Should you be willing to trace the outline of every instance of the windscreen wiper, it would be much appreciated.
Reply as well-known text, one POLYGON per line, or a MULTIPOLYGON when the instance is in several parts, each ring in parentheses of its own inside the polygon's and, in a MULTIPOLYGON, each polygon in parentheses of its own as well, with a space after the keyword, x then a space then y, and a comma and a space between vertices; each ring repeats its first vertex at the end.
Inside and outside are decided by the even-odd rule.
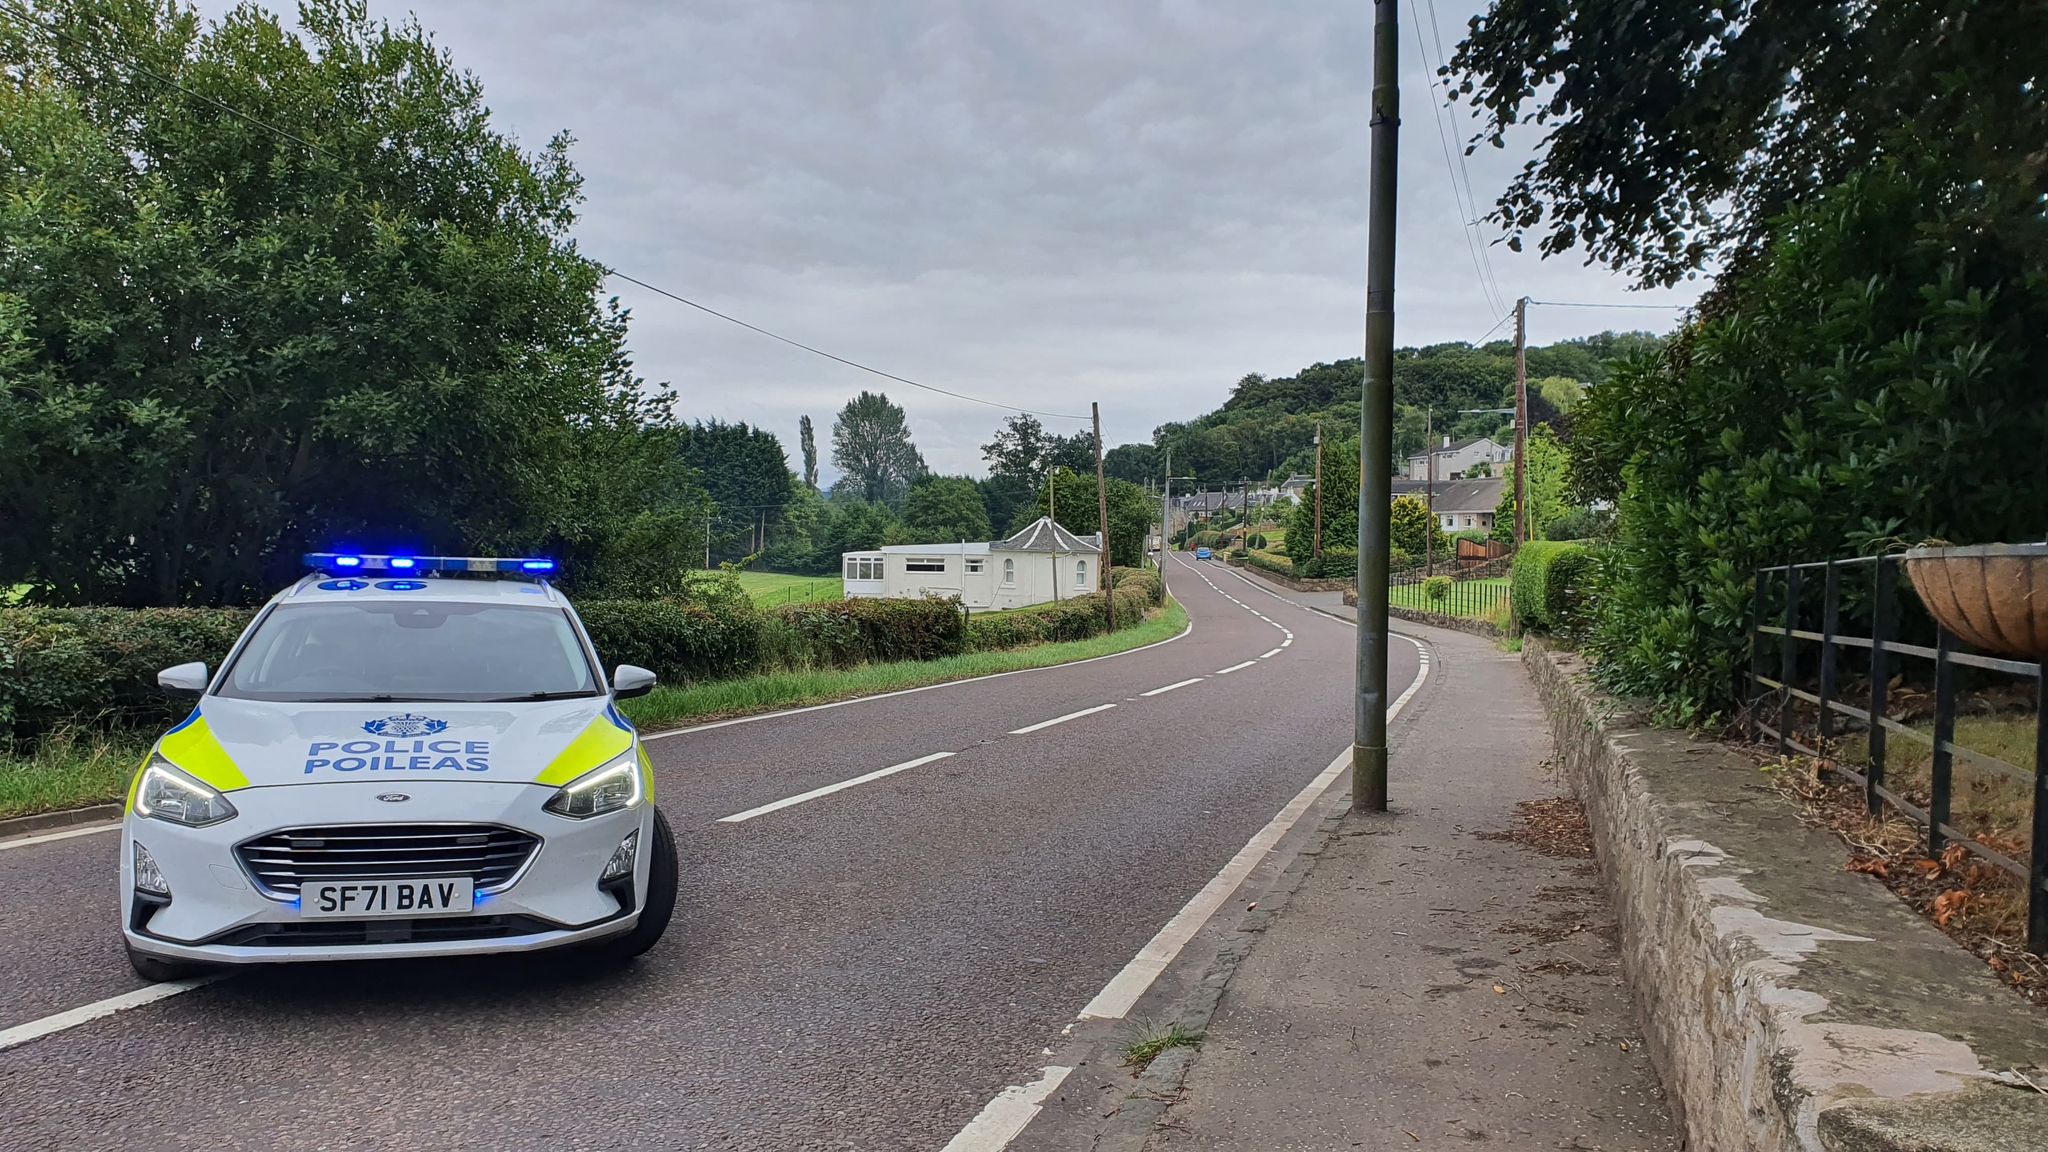
POLYGON ((577 698, 589 698, 598 694, 589 690, 572 690, 570 691, 537 691, 515 696, 495 698, 479 702, 535 702, 577 698))

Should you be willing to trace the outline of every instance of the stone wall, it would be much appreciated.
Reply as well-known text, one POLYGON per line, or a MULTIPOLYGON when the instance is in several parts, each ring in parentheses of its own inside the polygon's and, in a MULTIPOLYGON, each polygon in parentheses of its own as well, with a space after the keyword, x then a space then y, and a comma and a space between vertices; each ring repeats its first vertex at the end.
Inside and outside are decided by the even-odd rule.
POLYGON ((1652 727, 1626 705, 1589 687, 1577 656, 1528 636, 1523 659, 1548 707, 1563 777, 1584 804, 1621 925, 1623 958, 1657 1067, 1697 1152, 2005 1152, 2048 1148, 2048 1097, 2022 1086, 2020 1075, 2048 1085, 2048 1033, 2043 1016, 1872 878, 1844 871, 1847 849, 1832 833, 1808 827, 1751 762, 1723 745, 1652 727))

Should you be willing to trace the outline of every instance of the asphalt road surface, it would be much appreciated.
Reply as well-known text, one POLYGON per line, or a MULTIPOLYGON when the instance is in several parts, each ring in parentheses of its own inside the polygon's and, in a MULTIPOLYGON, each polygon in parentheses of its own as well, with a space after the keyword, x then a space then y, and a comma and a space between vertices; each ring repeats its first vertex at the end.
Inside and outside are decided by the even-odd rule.
MULTIPOLYGON (((996 1148, 985 1108, 1010 1086, 1031 1084, 1089 1007, 1170 921, 1201 894, 1350 743, 1353 631, 1346 624, 1274 598, 1217 564, 1183 564, 1170 573, 1194 626, 1178 640, 1102 660, 660 736, 650 742, 658 801, 678 833, 683 881, 675 920, 662 944, 631 968, 605 970, 544 958, 308 965, 258 969, 61 1029, 107 999, 149 988, 129 973, 115 928, 116 836, 97 832, 0 849, 0 1032, 36 1024, 56 1030, 0 1049, 0 1148, 588 1148, 939 1149, 983 1116, 959 1147, 996 1148), (914 767, 776 807, 833 785, 921 759, 914 767)), ((1096 1028, 1125 1027, 1174 982, 1125 974, 1096 1028)), ((1391 680, 1397 693, 1417 672, 1417 649, 1395 642, 1391 680)))

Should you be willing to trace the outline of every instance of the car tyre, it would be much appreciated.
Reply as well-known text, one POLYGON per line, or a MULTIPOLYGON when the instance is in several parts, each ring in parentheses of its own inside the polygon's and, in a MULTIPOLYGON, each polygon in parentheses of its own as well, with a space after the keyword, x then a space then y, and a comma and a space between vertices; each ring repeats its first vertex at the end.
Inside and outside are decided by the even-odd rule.
POLYGON ((625 963, 649 951, 663 935, 672 917, 679 882, 677 853, 673 836, 664 814, 655 808, 653 846, 646 899, 635 927, 624 933, 593 945, 591 950, 602 959, 617 963, 625 963))
POLYGON ((145 980, 155 983, 169 982, 191 978, 207 972, 207 965, 165 958, 140 951, 128 944, 126 951, 129 961, 136 974, 145 980))

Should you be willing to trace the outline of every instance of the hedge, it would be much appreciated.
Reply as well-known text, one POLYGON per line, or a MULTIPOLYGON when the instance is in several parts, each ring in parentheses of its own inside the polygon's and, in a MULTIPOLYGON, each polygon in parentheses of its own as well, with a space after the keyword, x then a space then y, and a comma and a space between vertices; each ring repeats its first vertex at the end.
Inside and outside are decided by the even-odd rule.
POLYGON ((68 721, 167 725, 189 710, 190 704, 159 691, 155 677, 162 668, 198 659, 216 667, 254 614, 253 609, 191 609, 51 608, 17 606, 0 608, 0 737, 29 735, 68 721))
POLYGON ((1294 565, 1287 560, 1264 552, 1254 551, 1246 557, 1246 563, 1250 566, 1275 573, 1283 576, 1292 577, 1296 574, 1294 565))
MULTIPOLYGON (((1001 650, 1031 644, 1085 639, 1109 631, 1103 593, 1098 592, 1024 608, 973 615, 967 622, 967 647, 973 651, 1001 650)), ((1113 572, 1116 617, 1119 629, 1136 625, 1151 607, 1163 602, 1163 586, 1153 572, 1121 567, 1113 572)))
POLYGON ((1515 619, 1525 628, 1557 634, 1573 634, 1585 625, 1595 558, 1583 543, 1562 541, 1529 541, 1515 554, 1510 575, 1510 589, 1515 619))
MULTIPOLYGON (((957 601, 865 599, 794 604, 763 612, 742 596, 708 595, 700 599, 582 600, 575 605, 606 668, 623 663, 646 666, 670 685, 728 678, 781 668, 843 667, 866 662, 921 660, 1051 640, 1087 638, 1107 630, 1100 593, 1025 610, 964 619, 957 601)), ((164 667, 199 659, 217 668, 254 614, 254 609, 177 609, 59 608, 0 606, 0 744, 31 739, 66 723, 148 727, 168 725, 189 709, 189 702, 158 690, 155 676, 164 667)), ((1134 623, 1164 595, 1155 573, 1119 568, 1114 573, 1119 624, 1134 623)))

